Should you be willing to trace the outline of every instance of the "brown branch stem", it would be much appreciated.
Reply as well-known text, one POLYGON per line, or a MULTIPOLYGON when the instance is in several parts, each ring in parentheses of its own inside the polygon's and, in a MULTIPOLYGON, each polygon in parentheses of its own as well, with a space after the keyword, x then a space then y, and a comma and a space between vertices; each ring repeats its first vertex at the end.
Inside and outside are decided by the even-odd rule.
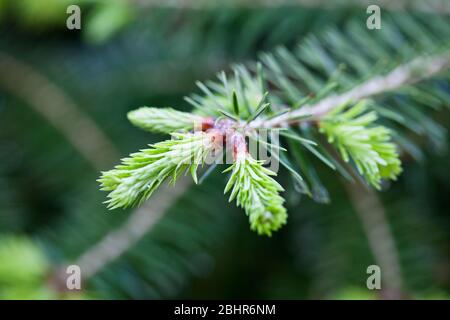
MULTIPOLYGON (((450 68, 450 51, 444 54, 433 57, 420 57, 396 68, 384 76, 377 76, 363 83, 344 93, 331 95, 314 104, 307 104, 302 107, 269 120, 256 120, 249 125, 253 128, 268 128, 285 126, 294 119, 311 115, 313 119, 318 119, 325 115, 333 109, 346 103, 355 102, 397 89, 406 85, 418 82, 436 75, 441 72, 450 68)), ((306 120, 310 121, 311 117, 306 120)))

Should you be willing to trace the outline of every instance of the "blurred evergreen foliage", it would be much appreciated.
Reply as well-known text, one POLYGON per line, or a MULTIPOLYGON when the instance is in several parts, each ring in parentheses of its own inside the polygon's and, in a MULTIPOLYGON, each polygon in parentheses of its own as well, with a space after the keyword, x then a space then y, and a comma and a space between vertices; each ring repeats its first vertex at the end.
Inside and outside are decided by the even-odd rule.
MULTIPOLYGON (((0 0, 0 52, 29 67, 49 82, 40 88, 28 88, 45 101, 50 82, 103 131, 121 156, 160 139, 158 135, 144 134, 130 125, 125 116, 128 111, 142 105, 174 106, 188 108, 182 97, 194 90, 195 79, 206 80, 231 63, 254 59, 261 50, 272 50, 280 44, 292 50, 298 41, 308 34, 341 29, 351 24, 365 28, 365 8, 348 6, 327 9, 296 6, 262 8, 216 7, 205 9, 151 7, 143 10, 121 1, 79 1, 86 16, 81 32, 65 30, 66 0, 14 1, 0 0)), ((340 181, 320 164, 317 173, 330 191, 331 203, 326 205, 305 201, 285 171, 280 178, 287 189, 290 223, 272 239, 263 239, 248 231, 246 218, 221 195, 225 183, 215 172, 199 187, 193 186, 173 205, 155 227, 136 245, 85 283, 88 294, 98 298, 368 298, 375 297, 365 287, 366 267, 375 262, 360 222, 340 181)), ((72 262, 111 231, 124 223, 131 214, 131 210, 108 212, 102 203, 103 197, 97 186, 98 169, 81 156, 65 135, 31 106, 28 100, 5 87, 3 78, 0 82, 0 248, 0 297, 5 298, 47 298, 58 297, 44 276, 59 266, 72 262)), ((419 143, 424 156, 417 152, 420 164, 406 156, 403 176, 386 191, 379 193, 386 210, 398 249, 406 291, 411 298, 448 298, 450 293, 449 206, 450 173, 446 140, 411 135, 407 137, 419 143)), ((450 119, 448 109, 435 113, 425 109, 440 127, 447 127, 450 119)), ((427 45, 427 36, 411 31, 417 45, 427 45)), ((415 13, 414 20, 433 21, 433 14, 415 13)), ((447 79, 438 85, 446 94, 450 93, 447 79)), ((398 34, 393 30, 388 40, 396 43, 398 34)), ((118 159, 110 159, 102 169, 107 169, 118 159)), ((12 85, 25 90, 26 81, 12 85)), ((419 122, 419 129, 428 125, 434 128, 434 124, 419 122)), ((401 13, 391 12, 394 22, 401 13)), ((440 27, 450 29, 447 19, 440 27)), ((91 140, 79 130, 83 141, 91 140)), ((378 50, 375 42, 367 51, 378 50)))

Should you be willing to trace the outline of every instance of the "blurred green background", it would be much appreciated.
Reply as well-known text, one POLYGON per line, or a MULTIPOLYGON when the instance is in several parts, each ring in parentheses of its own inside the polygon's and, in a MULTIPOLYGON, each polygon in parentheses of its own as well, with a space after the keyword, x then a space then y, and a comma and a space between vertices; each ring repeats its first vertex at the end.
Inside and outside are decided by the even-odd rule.
MULTIPOLYGON (((202 1, 132 1, 0 0, 0 299, 103 299, 206 298, 369 299, 382 298, 384 294, 366 289, 367 265, 376 264, 374 253, 355 208, 341 181, 331 172, 322 169, 318 174, 328 187, 331 200, 328 204, 316 203, 298 194, 284 171, 279 178, 286 189, 289 224, 271 238, 260 237, 249 229, 246 216, 223 196, 224 178, 215 173, 199 186, 187 186, 177 198, 169 191, 150 201, 139 215, 162 214, 160 219, 134 244, 132 228, 124 227, 136 213, 134 209, 108 211, 102 203, 105 198, 96 181, 101 170, 106 170, 127 154, 163 138, 137 130, 126 119, 126 112, 143 105, 190 109, 182 97, 195 91, 195 81, 211 79, 222 69, 229 70, 230 64, 255 59, 260 51, 269 51, 281 44, 291 48, 306 35, 331 28, 339 28, 352 21, 365 27, 366 7, 354 1, 332 1, 328 2, 294 1, 271 5, 264 1, 233 1, 217 3, 202 1), (96 267, 96 272, 83 279, 81 292, 70 293, 64 290, 64 266, 72 263, 91 266, 109 255, 115 258, 96 267), (81 30, 68 30, 66 8, 70 3, 81 6, 81 30), (96 244, 120 229, 128 235, 104 247, 96 244)), ((406 158, 401 179, 377 195, 394 240, 400 271, 393 273, 403 288, 393 296, 409 298, 446 299, 450 296, 450 172, 447 145, 437 149, 425 142, 423 149, 426 157, 420 164, 406 158)), ((406 10, 418 15, 433 15, 432 7, 407 5, 406 10)), ((449 124, 449 109, 435 116, 445 128, 449 124)))

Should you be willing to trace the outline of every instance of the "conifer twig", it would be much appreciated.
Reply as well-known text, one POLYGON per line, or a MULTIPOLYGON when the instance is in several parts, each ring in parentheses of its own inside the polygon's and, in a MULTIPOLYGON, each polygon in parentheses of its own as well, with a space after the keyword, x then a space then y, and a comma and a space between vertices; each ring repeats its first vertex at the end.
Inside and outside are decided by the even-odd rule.
POLYGON ((310 115, 314 118, 319 118, 325 115, 334 108, 350 102, 355 102, 397 89, 405 85, 415 83, 421 80, 429 78, 437 74, 450 68, 450 52, 447 52, 439 56, 433 57, 421 57, 396 68, 384 76, 377 76, 363 83, 344 93, 329 96, 315 104, 309 105, 305 105, 299 109, 281 115, 266 121, 263 120, 255 121, 250 125, 254 128, 267 128, 285 126, 290 120, 300 118, 306 115, 310 115))

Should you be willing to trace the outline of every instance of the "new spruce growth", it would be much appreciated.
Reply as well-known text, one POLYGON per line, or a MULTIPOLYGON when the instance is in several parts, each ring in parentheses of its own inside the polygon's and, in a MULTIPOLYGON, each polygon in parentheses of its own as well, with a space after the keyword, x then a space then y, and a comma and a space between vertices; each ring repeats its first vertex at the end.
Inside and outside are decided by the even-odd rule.
POLYGON ((110 191, 109 198, 106 202, 111 210, 120 207, 127 207, 139 204, 150 197, 163 181, 168 180, 174 184, 179 176, 188 170, 196 183, 197 181, 197 170, 198 166, 204 163, 205 159, 209 153, 214 147, 214 135, 209 133, 201 132, 193 133, 171 133, 173 139, 164 141, 151 145, 149 149, 145 149, 133 154, 128 158, 123 159, 121 164, 114 169, 103 173, 99 181, 102 186, 101 190, 110 191))
MULTIPOLYGON (((169 108, 155 108, 143 107, 129 113, 128 118, 135 125, 147 131, 172 135, 171 139, 157 143, 126 158, 112 170, 103 172, 99 180, 102 190, 109 191, 107 204, 110 209, 138 205, 149 198, 164 181, 174 184, 180 175, 189 173, 196 184, 198 167, 221 164, 224 155, 232 155, 226 163, 229 167, 222 172, 230 176, 224 192, 230 194, 229 199, 245 210, 252 230, 269 236, 287 222, 287 213, 282 195, 284 189, 275 179, 279 171, 268 169, 266 159, 252 149, 250 141, 256 141, 258 151, 264 149, 270 153, 270 163, 276 160, 291 176, 298 190, 318 201, 328 193, 315 168, 317 159, 343 176, 350 177, 349 170, 360 175, 371 186, 380 189, 383 179, 396 180, 402 170, 398 150, 392 139, 392 129, 388 129, 385 124, 408 129, 420 126, 407 114, 403 117, 386 103, 398 106, 400 100, 392 97, 399 92, 413 101, 417 98, 416 83, 429 78, 436 78, 440 72, 450 67, 450 54, 446 51, 409 60, 403 58, 403 64, 388 66, 381 72, 359 78, 353 73, 343 74, 337 62, 322 70, 324 77, 315 76, 320 66, 310 67, 304 60, 314 61, 325 52, 332 54, 335 50, 325 50, 326 46, 334 47, 329 38, 323 38, 321 42, 308 42, 293 53, 283 48, 261 56, 261 62, 247 67, 235 66, 233 75, 228 78, 223 71, 218 76, 218 81, 197 84, 203 94, 193 94, 185 100, 195 108, 192 112, 182 112, 169 108), (263 131, 279 134, 279 139, 264 140, 263 131), (381 101, 368 100, 382 95, 388 98, 381 101), (382 124, 378 122, 381 115, 385 120, 382 124), (341 166, 343 160, 349 166, 341 166)), ((377 51, 370 63, 374 65, 381 59, 391 58, 391 53, 382 54, 377 51)), ((395 134, 407 153, 411 144, 400 134, 395 134)), ((430 125, 422 130, 432 138, 434 130, 428 130, 430 125)), ((345 61, 352 66, 354 61, 345 61)))
POLYGON ((211 86, 199 85, 205 93, 204 97, 196 96, 186 99, 198 108, 192 113, 181 112, 170 108, 155 108, 143 107, 129 113, 128 117, 133 124, 148 131, 171 134, 171 139, 157 143, 126 158, 115 169, 104 172, 99 180, 102 190, 109 191, 107 203, 110 209, 134 206, 149 198, 164 181, 174 184, 181 174, 189 173, 197 184, 197 167, 207 164, 206 158, 216 159, 224 153, 231 153, 232 164, 222 172, 230 174, 224 193, 230 193, 229 201, 235 200, 238 206, 243 208, 249 220, 251 229, 262 235, 271 235, 287 222, 287 213, 281 193, 285 190, 274 178, 278 174, 264 166, 265 161, 257 159, 249 150, 248 139, 256 139, 260 148, 270 148, 272 159, 278 161, 306 185, 300 173, 280 159, 286 156, 277 153, 289 151, 276 143, 262 140, 259 130, 281 132, 284 139, 298 142, 324 162, 332 161, 314 147, 318 145, 302 135, 299 124, 312 129, 318 127, 318 132, 325 134, 331 144, 336 146, 345 162, 352 160, 359 172, 369 183, 379 189, 382 178, 395 179, 401 170, 396 148, 390 141, 390 131, 374 123, 377 118, 375 111, 369 111, 365 100, 353 106, 343 106, 335 108, 323 116, 312 116, 292 117, 289 122, 276 123, 276 120, 297 109, 279 106, 263 90, 260 73, 253 77, 243 68, 237 70, 233 79, 228 81, 223 73, 219 75, 220 83, 211 86), (286 126, 292 128, 285 132, 286 126))
POLYGON ((236 155, 235 163, 224 172, 231 171, 231 176, 225 188, 225 192, 231 191, 229 201, 236 199, 238 205, 244 209, 249 218, 251 229, 256 231, 260 234, 266 234, 270 236, 272 232, 278 230, 282 225, 286 223, 287 217, 286 210, 283 205, 284 199, 278 194, 284 189, 271 177, 277 174, 263 166, 263 161, 255 160, 248 152, 244 151, 236 155))
POLYGON ((336 146, 345 162, 352 160, 356 166, 359 173, 365 177, 368 182, 378 189, 382 178, 395 180, 401 172, 401 163, 399 159, 396 146, 391 142, 390 132, 387 128, 374 124, 377 119, 377 115, 375 111, 368 111, 366 100, 361 102, 349 108, 344 105, 336 108, 325 117, 320 123, 320 132, 324 133, 328 136, 328 141, 336 146))
POLYGON ((162 109, 156 108, 143 107, 128 113, 128 118, 132 124, 144 130, 153 132, 166 133, 171 133, 182 130, 186 131, 193 130, 193 123, 201 123, 201 117, 188 113, 175 110, 171 108, 166 108, 162 109))

